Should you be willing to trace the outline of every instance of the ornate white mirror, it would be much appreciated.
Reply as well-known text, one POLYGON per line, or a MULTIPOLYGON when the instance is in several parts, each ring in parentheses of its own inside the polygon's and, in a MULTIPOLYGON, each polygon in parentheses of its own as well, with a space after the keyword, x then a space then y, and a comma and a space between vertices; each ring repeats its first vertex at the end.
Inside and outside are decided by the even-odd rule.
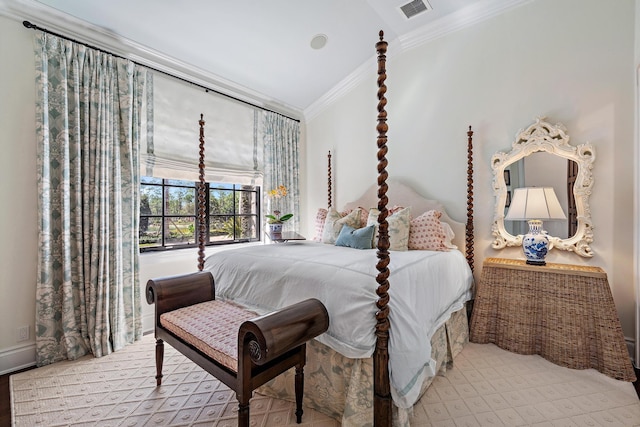
POLYGON ((589 198, 593 184, 592 170, 595 154, 592 144, 583 144, 576 147, 569 145, 569 137, 566 133, 566 128, 560 123, 553 125, 545 121, 545 117, 539 117, 534 124, 518 132, 510 153, 498 152, 491 159, 495 203, 494 222, 492 226, 493 248, 500 249, 510 246, 521 246, 523 237, 527 232, 528 226, 524 221, 505 221, 515 189, 523 187, 553 187, 567 218, 561 221, 551 221, 543 223, 545 230, 548 234, 550 247, 574 252, 585 257, 592 257, 593 253, 590 245, 593 241, 593 229, 589 204, 589 198))

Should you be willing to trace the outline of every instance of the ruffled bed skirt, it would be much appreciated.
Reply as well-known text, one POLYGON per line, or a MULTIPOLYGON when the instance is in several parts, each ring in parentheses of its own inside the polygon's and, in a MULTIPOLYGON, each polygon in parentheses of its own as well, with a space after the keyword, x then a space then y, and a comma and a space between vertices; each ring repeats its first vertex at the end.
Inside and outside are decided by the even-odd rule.
MULTIPOLYGON (((304 405, 327 415, 341 422, 343 427, 360 427, 373 426, 373 358, 359 359, 347 358, 315 340, 311 340, 307 345, 307 362, 305 368, 304 405)), ((468 326, 466 308, 453 313, 447 322, 436 331, 431 340, 432 350, 432 359, 436 361, 436 371, 438 375, 443 375, 452 367, 454 359, 468 341, 468 326)), ((258 393, 290 401, 295 401, 294 384, 294 370, 289 370, 258 389, 258 393)), ((393 405, 393 426, 398 427, 410 426, 409 420, 412 409, 402 409, 393 405)), ((434 378, 427 378, 421 388, 420 396, 422 396, 434 378)))

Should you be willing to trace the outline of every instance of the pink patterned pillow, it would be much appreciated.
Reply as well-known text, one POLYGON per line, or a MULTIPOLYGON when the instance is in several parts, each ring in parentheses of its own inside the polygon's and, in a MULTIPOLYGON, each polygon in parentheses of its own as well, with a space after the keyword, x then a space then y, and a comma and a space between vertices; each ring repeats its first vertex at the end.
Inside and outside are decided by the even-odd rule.
POLYGON ((323 232, 327 214, 327 209, 319 208, 316 215, 315 222, 315 235, 312 241, 322 242, 323 232))
POLYGON ((441 212, 434 210, 430 210, 416 218, 411 220, 410 225, 408 248, 411 250, 428 250, 447 251, 449 250, 445 244, 447 238, 440 222, 441 212))

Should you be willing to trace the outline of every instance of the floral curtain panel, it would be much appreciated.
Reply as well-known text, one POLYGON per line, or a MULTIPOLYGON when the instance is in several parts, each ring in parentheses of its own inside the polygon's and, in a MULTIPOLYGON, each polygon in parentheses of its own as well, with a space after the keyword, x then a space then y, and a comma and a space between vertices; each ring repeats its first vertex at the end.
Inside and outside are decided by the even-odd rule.
POLYGON ((39 366, 65 359, 73 360, 89 353, 99 358, 141 338, 141 306, 138 275, 139 168, 138 153, 145 84, 147 71, 133 63, 48 34, 36 36, 37 138, 38 144, 39 232, 38 280, 36 294, 36 340, 37 362, 39 366))
POLYGON ((263 121, 264 151, 265 161, 264 188, 266 196, 265 205, 265 214, 274 215, 275 210, 280 212, 280 216, 288 214, 293 214, 284 227, 285 230, 298 231, 300 218, 299 199, 299 139, 300 133, 299 122, 273 112, 265 111, 263 121), (286 189, 286 196, 282 197, 278 190, 283 185, 286 189), (269 197, 270 192, 276 197, 269 197))

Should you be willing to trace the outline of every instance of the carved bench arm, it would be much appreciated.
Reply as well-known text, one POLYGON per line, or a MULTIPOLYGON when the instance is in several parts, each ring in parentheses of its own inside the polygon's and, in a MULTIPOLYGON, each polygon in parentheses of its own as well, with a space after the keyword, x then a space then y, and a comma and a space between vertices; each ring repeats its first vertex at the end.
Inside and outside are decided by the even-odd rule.
POLYGON ((240 361, 243 354, 247 353, 255 364, 262 365, 290 350, 323 333, 329 328, 329 317, 325 307, 318 299, 308 299, 271 313, 246 321, 241 325, 238 336, 238 353, 240 361))
POLYGON ((214 279, 211 273, 207 272, 199 272, 148 280, 146 288, 146 299, 149 304, 156 304, 156 318, 158 319, 161 314, 184 307, 203 302, 215 299, 215 288, 214 279))

